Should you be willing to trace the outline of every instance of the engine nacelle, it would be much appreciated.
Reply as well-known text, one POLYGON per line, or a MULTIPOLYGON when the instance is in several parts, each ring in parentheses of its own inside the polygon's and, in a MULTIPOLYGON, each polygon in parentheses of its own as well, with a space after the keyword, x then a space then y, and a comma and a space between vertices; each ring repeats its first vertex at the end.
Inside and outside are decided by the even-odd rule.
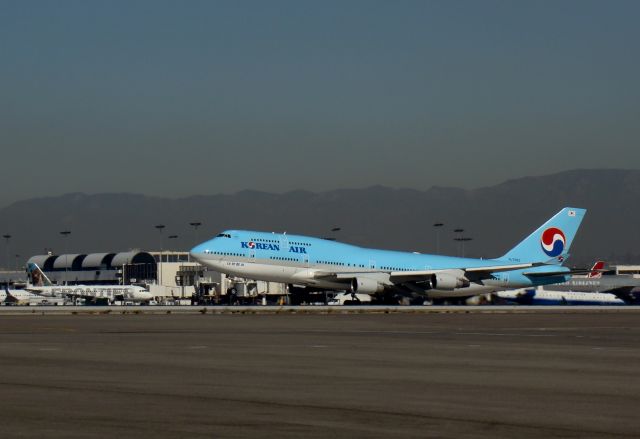
POLYGON ((431 284, 433 289, 444 290, 453 290, 457 288, 464 288, 469 286, 470 284, 469 280, 464 277, 464 272, 461 270, 453 270, 449 271, 433 274, 431 278, 431 284))
POLYGON ((384 288, 379 282, 373 279, 367 278, 354 278, 351 282, 351 291, 353 292, 367 294, 372 294, 382 292, 384 288))

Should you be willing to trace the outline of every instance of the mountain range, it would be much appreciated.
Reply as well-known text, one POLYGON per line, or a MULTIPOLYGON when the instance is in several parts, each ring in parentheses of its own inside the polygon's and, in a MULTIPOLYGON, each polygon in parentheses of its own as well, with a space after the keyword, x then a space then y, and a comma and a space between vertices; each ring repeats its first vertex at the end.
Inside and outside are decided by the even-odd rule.
MULTIPOLYGON (((10 265, 23 264, 30 256, 50 251, 54 253, 82 253, 127 251, 131 249, 156 250, 186 250, 225 229, 252 229, 327 237, 359 245, 400 250, 478 257, 496 257, 503 254, 564 206, 583 207, 589 209, 571 250, 570 265, 586 265, 599 258, 612 263, 640 263, 640 233, 638 229, 640 214, 640 170, 589 169, 567 171, 550 175, 513 179, 494 186, 469 190, 446 187, 432 187, 426 190, 400 189, 378 186, 361 189, 344 189, 321 192, 295 191, 279 194, 248 190, 232 194, 167 198, 128 193, 83 194, 77 193, 19 201, 0 209, 0 233, 11 235, 8 249, 10 265), (191 226, 192 221, 203 223, 197 228, 191 226), (66 238, 60 231, 71 231, 66 238), (165 225, 161 232, 154 226, 165 225)), ((5 241, 0 254, 1 266, 7 266, 5 241)))

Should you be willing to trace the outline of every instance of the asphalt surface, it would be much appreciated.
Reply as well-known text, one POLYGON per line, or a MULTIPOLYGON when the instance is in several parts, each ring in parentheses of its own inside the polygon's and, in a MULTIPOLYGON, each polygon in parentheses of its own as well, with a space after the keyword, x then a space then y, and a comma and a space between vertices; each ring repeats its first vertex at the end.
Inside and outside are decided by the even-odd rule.
POLYGON ((0 437, 95 438, 113 437, 336 438, 442 437, 457 438, 640 437, 640 313, 595 312, 591 313, 482 314, 216 315, 144 315, 128 314, 0 316, 0 437))

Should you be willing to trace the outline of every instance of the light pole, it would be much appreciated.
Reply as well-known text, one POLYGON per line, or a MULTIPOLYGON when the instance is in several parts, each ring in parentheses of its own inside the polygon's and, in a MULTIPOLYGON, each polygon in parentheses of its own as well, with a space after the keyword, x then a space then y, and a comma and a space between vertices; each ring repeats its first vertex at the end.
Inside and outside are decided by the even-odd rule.
POLYGON ((160 236, 160 249, 159 266, 159 270, 160 272, 158 277, 158 281, 159 285, 162 285, 162 262, 163 246, 162 231, 165 227, 165 225, 160 224, 155 226, 156 229, 158 229, 160 236))
POLYGON ((4 234, 3 237, 6 241, 6 264, 7 270, 10 270, 9 253, 9 241, 12 236, 9 234, 4 234))
MULTIPOLYGON (((331 241, 335 241, 336 239, 335 237, 331 236, 327 236, 323 237, 323 239, 331 241)), ((341 229, 341 227, 334 227, 329 231, 333 233, 340 231, 341 229)))
MULTIPOLYGON (((178 238, 178 235, 172 234, 174 235, 169 235, 168 238, 170 240, 174 239, 172 240, 174 240, 178 238)), ((170 251, 172 247, 171 246, 170 244, 170 251)))
POLYGON ((457 236, 453 239, 458 242, 457 249, 457 255, 460 256, 461 244, 460 245, 461 239, 460 239, 462 235, 461 235, 464 231, 464 229, 460 228, 458 228, 453 230, 456 235, 457 236))
POLYGON ((189 222, 190 226, 194 227, 195 243, 194 245, 196 245, 199 243, 198 228, 198 227, 202 225, 202 223, 197 221, 193 221, 195 222, 189 222))
POLYGON ((437 222, 433 224, 433 226, 436 231, 436 254, 439 254, 439 240, 440 230, 444 225, 445 224, 441 222, 437 222))
MULTIPOLYGON (((180 284, 181 286, 181 297, 184 297, 184 279, 181 274, 180 284)), ((170 240, 179 238, 178 237, 178 235, 172 234, 174 235, 169 235, 168 238, 170 240)), ((176 261, 179 262, 178 256, 177 258, 176 256, 176 261)), ((171 244, 170 246, 170 250, 172 248, 171 244)))
POLYGON ((66 240, 66 239, 71 233, 72 232, 67 230, 65 231, 61 231, 60 233, 63 237, 64 240, 65 238, 65 245, 63 246, 63 250, 65 253, 65 279, 64 284, 67 285, 68 283, 68 278, 67 280, 68 274, 68 246, 66 240))
POLYGON ((464 257, 465 255, 465 242, 471 241, 472 239, 473 238, 465 237, 464 237, 455 238, 455 240, 459 242, 461 246, 461 256, 464 257))

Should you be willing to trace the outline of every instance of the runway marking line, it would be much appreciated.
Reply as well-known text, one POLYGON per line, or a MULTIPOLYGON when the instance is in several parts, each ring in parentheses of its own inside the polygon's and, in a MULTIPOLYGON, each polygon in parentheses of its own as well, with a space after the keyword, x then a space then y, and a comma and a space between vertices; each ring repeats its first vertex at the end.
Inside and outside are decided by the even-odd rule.
POLYGON ((489 336, 493 336, 526 337, 555 337, 558 335, 552 334, 526 334, 510 333, 512 334, 501 333, 467 332, 457 332, 453 335, 474 335, 489 336))

